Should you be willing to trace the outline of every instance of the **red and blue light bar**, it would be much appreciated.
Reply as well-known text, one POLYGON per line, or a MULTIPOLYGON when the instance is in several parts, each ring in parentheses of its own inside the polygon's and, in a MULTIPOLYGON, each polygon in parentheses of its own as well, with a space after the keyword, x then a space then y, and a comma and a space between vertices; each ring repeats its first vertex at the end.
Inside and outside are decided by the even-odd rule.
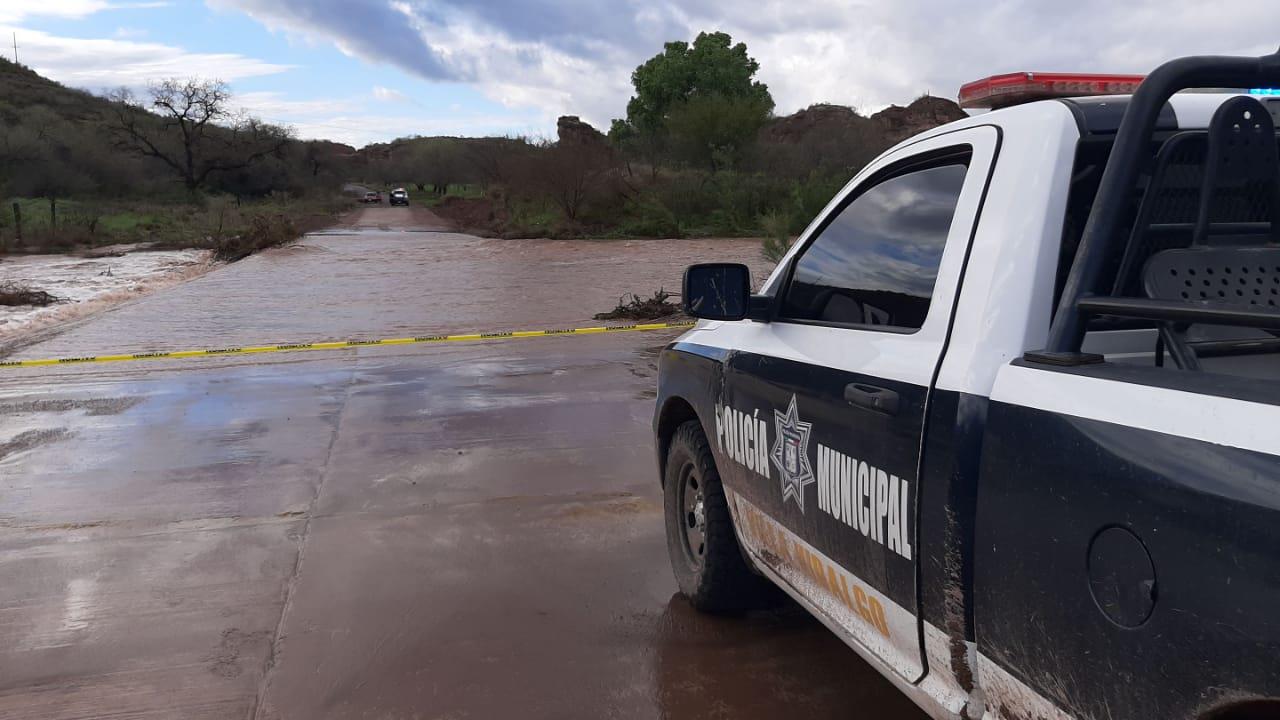
POLYGON ((995 109, 1039 100, 1068 97, 1132 94, 1144 79, 1145 75, 1017 72, 993 76, 963 85, 959 92, 959 103, 962 108, 978 108, 995 109))

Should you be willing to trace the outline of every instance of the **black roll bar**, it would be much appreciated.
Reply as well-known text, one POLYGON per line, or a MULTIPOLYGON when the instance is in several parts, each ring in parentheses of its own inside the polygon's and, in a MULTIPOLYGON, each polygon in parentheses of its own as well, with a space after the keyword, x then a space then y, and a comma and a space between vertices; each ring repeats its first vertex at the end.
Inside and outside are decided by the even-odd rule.
POLYGON ((1121 122, 1072 266, 1064 287, 1050 331, 1046 351, 1032 354, 1046 360, 1054 356, 1059 362, 1079 353, 1088 317, 1101 309, 1097 304, 1082 308, 1082 302, 1099 295, 1107 295, 1108 279, 1103 276, 1108 257, 1117 257, 1127 239, 1120 234, 1126 206, 1149 153, 1149 147, 1161 109, 1176 92, 1196 88, 1247 88, 1280 86, 1280 51, 1272 55, 1257 57, 1195 56, 1168 61, 1149 74, 1134 93, 1121 122))

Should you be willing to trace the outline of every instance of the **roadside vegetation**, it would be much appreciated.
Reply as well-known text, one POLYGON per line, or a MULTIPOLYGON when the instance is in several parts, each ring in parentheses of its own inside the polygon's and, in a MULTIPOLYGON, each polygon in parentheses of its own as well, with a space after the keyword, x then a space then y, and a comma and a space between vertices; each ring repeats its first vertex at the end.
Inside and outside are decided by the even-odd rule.
POLYGON ((625 111, 604 133, 572 115, 559 118, 555 138, 501 137, 411 137, 359 149, 327 141, 299 141, 289 129, 238 113, 227 87, 218 81, 159 79, 138 96, 124 89, 101 96, 61 86, 24 67, 0 59, 0 252, 63 252, 85 247, 126 243, 207 248, 231 260, 331 222, 366 188, 384 190, 404 186, 412 200, 468 231, 503 237, 677 238, 707 236, 763 237, 762 254, 774 260, 858 169, 899 139, 964 115, 953 102, 927 96, 865 116, 845 106, 818 104, 784 117, 775 116, 773 99, 745 45, 718 31, 688 41, 671 42, 632 73, 634 93, 625 111))
POLYGON ((747 236, 764 238, 763 254, 774 260, 859 168, 897 141, 921 130, 965 116, 951 101, 924 96, 905 107, 892 107, 867 117, 848 107, 821 104, 784 117, 776 117, 769 88, 755 78, 760 67, 744 45, 719 32, 701 34, 692 42, 672 42, 631 74, 635 94, 628 104, 626 117, 614 120, 606 135, 573 116, 560 117, 555 140, 520 137, 484 138, 408 138, 364 148, 364 177, 369 183, 416 189, 415 200, 471 231, 506 237, 648 237, 747 236))
POLYGON ((157 248, 214 248, 231 243, 251 229, 258 218, 288 217, 298 228, 312 229, 328 225, 337 213, 350 207, 350 201, 336 196, 293 197, 282 195, 237 200, 234 196, 202 194, 193 199, 163 199, 92 197, 57 202, 53 214, 47 199, 8 197, 0 208, 0 250, 11 252, 59 252, 127 243, 144 243, 157 248), (18 233, 17 216, 22 220, 20 238, 18 233))
POLYGON ((243 256, 241 250, 284 240, 282 228, 302 231, 328 222, 351 202, 338 194, 355 149, 331 143, 296 141, 290 130, 239 114, 225 85, 217 81, 158 80, 141 99, 124 90, 100 97, 51 82, 23 66, 0 60, 0 253, 63 252, 79 248, 126 243, 145 243, 163 247, 206 247, 225 257, 243 256))

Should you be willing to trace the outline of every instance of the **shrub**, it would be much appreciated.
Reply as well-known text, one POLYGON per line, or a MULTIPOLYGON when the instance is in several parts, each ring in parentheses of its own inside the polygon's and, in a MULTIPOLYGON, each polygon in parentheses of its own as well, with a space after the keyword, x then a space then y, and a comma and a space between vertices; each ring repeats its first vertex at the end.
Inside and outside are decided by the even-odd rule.
POLYGON ((792 242, 790 231, 791 219, 787 214, 775 210, 761 215, 759 221, 764 236, 762 240, 762 256, 767 260, 775 264, 781 261, 790 247, 792 242))
POLYGON ((251 218, 247 229, 241 234, 215 241, 214 254, 216 259, 231 262, 235 262, 261 250, 286 244, 296 241, 300 236, 293 219, 285 215, 271 214, 258 214, 251 218))
POLYGON ((626 237, 680 237, 680 224, 675 215, 662 201, 657 195, 650 191, 639 195, 626 204, 622 221, 618 225, 617 234, 626 237))
POLYGON ((760 216, 786 203, 788 186, 785 182, 757 173, 718 173, 710 184, 713 191, 717 208, 710 216, 712 232, 716 234, 742 236, 754 235, 760 231, 759 220, 760 216))
POLYGON ((550 235, 566 235, 571 234, 572 227, 567 227, 565 223, 573 224, 571 220, 564 219, 556 207, 543 199, 511 200, 510 218, 502 235, 507 238, 543 237, 550 235))
POLYGON ((691 227, 706 225, 709 217, 717 208, 717 199, 708 186, 710 181, 706 176, 689 172, 679 172, 664 177, 653 186, 651 191, 659 203, 669 211, 679 226, 680 234, 684 234, 691 227))
POLYGON ((791 190, 793 207, 790 230, 794 233, 800 233, 816 217, 842 188, 846 181, 841 175, 820 173, 814 170, 805 180, 797 182, 791 190))

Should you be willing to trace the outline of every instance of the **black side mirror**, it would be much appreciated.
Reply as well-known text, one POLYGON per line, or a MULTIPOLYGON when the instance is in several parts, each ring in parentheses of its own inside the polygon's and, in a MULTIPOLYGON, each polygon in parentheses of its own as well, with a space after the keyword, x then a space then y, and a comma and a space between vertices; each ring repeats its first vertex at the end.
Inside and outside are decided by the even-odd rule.
POLYGON ((685 272, 683 286, 683 307, 686 314, 699 319, 732 321, 746 318, 750 307, 750 272, 746 265, 725 263, 708 263, 689 266, 685 272))

